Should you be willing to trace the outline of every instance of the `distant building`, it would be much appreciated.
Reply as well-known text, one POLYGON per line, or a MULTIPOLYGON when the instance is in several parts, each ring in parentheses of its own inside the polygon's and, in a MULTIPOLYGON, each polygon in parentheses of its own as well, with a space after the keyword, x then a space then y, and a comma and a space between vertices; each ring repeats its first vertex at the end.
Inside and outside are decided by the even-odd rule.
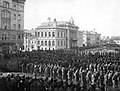
POLYGON ((114 43, 120 45, 120 36, 112 36, 111 39, 114 43))
POLYGON ((24 30, 24 4, 26 0, 0 0, 0 51, 4 53, 10 53, 8 52, 13 51, 22 50, 23 46, 24 36, 23 28, 24 30))
POLYGON ((85 43, 84 44, 85 41, 83 40, 86 40, 84 36, 83 35, 83 31, 78 31, 77 35, 78 41, 77 40, 78 44, 77 42, 78 46, 78 47, 82 47, 86 45, 84 45, 85 43))
POLYGON ((26 30, 24 34, 24 47, 23 51, 28 51, 37 50, 36 46, 37 48, 37 37, 34 35, 35 33, 34 30, 30 31, 31 30, 26 30), (33 33, 33 32, 34 32, 34 33, 33 33))
POLYGON ((49 19, 48 17, 48 22, 44 22, 39 26, 35 29, 35 34, 38 38, 37 39, 37 49, 48 50, 64 49, 75 47, 77 46, 77 41, 78 41, 77 37, 78 29, 78 25, 77 27, 74 23, 74 21, 72 17, 69 22, 63 21, 57 21, 55 18, 54 21, 51 21, 50 17, 49 19))
POLYGON ((101 34, 98 33, 94 31, 83 31, 83 45, 86 46, 100 45, 101 38, 101 34))

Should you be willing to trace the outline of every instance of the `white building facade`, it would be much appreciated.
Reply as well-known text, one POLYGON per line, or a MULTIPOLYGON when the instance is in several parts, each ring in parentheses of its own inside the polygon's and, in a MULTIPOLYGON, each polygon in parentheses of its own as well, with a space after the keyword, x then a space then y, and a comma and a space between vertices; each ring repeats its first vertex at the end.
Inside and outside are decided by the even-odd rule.
POLYGON ((50 21, 50 18, 48 22, 45 22, 43 23, 35 29, 35 34, 37 37, 37 49, 46 50, 50 50, 65 49, 75 47, 77 46, 77 37, 78 27, 74 25, 74 22, 72 18, 71 18, 69 22, 63 21, 57 21, 55 18, 53 22, 50 21))

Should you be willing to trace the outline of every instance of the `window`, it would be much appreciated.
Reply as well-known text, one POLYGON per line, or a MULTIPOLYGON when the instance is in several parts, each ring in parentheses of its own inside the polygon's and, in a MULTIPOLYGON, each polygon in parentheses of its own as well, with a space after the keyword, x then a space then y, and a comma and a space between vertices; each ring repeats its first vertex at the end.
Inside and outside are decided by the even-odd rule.
POLYGON ((38 50, 40 50, 40 46, 37 46, 38 50))
POLYGON ((9 8, 9 2, 5 1, 3 3, 3 7, 9 8))
POLYGON ((34 49, 34 45, 32 45, 31 48, 34 49))
POLYGON ((21 19, 21 15, 19 13, 18 17, 18 21, 22 20, 21 19))
POLYGON ((51 41, 49 41, 49 46, 51 46, 51 41))
POLYGON ((40 32, 38 32, 38 37, 40 37, 40 32))
POLYGON ((16 24, 14 24, 13 27, 14 30, 16 30, 16 24))
POLYGON ((45 46, 47 46, 47 41, 45 41, 45 46))
POLYGON ((64 42, 64 47, 66 44, 64 40, 64 42))
POLYGON ((40 43, 40 41, 38 41, 38 46, 40 43))
POLYGON ((13 19, 16 20, 16 14, 14 14, 13 19))
POLYGON ((2 15, 1 19, 2 29, 10 29, 11 23, 11 13, 7 10, 2 10, 1 15, 2 13, 1 17, 2 15))
POLYGON ((41 45, 44 45, 43 42, 44 41, 41 41, 41 45))
POLYGON ((59 45, 59 39, 58 41, 58 47, 59 45))
POLYGON ((61 37, 63 37, 62 33, 64 32, 61 32, 61 37))
POLYGON ((41 37, 43 37, 43 32, 41 32, 41 37))
POLYGON ((54 40, 53 42, 52 40, 52 46, 56 45, 55 44, 54 40))
POLYGON ((16 39, 16 35, 13 35, 13 39, 16 39))
POLYGON ((2 40, 9 40, 9 33, 3 33, 2 36, 2 40))
POLYGON ((55 32, 52 32, 52 36, 55 37, 55 32))
POLYGON ((63 41, 61 39, 61 46, 63 46, 63 41))
POLYGON ((45 37, 47 37, 47 32, 45 32, 45 37))
POLYGON ((21 28, 20 23, 18 26, 19 31, 21 28))
POLYGON ((51 32, 49 32, 49 37, 51 37, 51 32))
POLYGON ((58 33, 58 38, 59 36, 59 31, 58 33))
POLYGON ((20 35, 18 35, 18 39, 20 39, 20 35))
POLYGON ((35 32, 35 36, 37 36, 37 32, 35 32))
POLYGON ((16 11, 16 5, 13 5, 13 7, 16 11))
POLYGON ((65 34, 64 32, 64 36, 65 38, 65 34))

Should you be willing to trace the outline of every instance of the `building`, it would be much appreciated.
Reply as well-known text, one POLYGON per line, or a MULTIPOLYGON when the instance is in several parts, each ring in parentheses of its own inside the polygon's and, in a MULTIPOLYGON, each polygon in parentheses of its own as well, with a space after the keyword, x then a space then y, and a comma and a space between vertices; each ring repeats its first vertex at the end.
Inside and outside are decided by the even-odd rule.
POLYGON ((28 51, 37 50, 37 36, 36 38, 35 33, 33 29, 31 30, 25 30, 24 33, 25 31, 24 36, 24 45, 23 43, 24 47, 23 51, 28 51))
POLYGON ((0 14, 1 12, 0 17, 0 51, 4 53, 9 53, 7 52, 19 50, 23 48, 24 34, 23 30, 24 28, 24 4, 26 0, 0 0, 0 14))
POLYGON ((112 36, 111 39, 112 40, 114 44, 116 44, 120 45, 120 36, 112 36))
POLYGON ((95 33, 95 29, 94 31, 83 31, 83 45, 86 46, 95 46, 93 45, 97 46, 95 45, 100 45, 101 38, 101 34, 100 34, 96 32, 95 33))
POLYGON ((72 17, 69 22, 63 21, 57 21, 55 18, 52 22, 50 18, 48 18, 48 22, 44 22, 39 26, 35 29, 35 34, 38 38, 37 39, 37 49, 48 50, 64 49, 75 47, 77 46, 77 39, 78 25, 77 27, 74 23, 74 21, 72 17))
POLYGON ((78 31, 77 35, 78 41, 77 40, 78 44, 77 42, 78 46, 78 47, 82 47, 85 46, 84 43, 85 45, 84 41, 85 43, 84 39, 85 41, 85 36, 83 36, 83 31, 78 31))

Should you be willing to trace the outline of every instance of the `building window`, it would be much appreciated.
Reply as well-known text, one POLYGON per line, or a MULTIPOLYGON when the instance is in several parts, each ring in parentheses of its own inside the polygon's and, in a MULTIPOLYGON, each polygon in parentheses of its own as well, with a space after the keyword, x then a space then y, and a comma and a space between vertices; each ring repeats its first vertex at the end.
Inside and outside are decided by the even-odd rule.
POLYGON ((42 40, 41 43, 42 47, 44 45, 42 40))
POLYGON ((47 37, 47 32, 45 32, 45 37, 47 37))
POLYGON ((37 46, 38 50, 40 50, 40 46, 37 46))
POLYGON ((16 20, 16 14, 14 14, 13 19, 16 20))
POLYGON ((9 8, 9 2, 5 1, 3 3, 3 7, 9 8))
POLYGON ((9 40, 9 33, 3 33, 2 36, 2 40, 9 40))
POLYGON ((51 46, 51 41, 49 41, 49 46, 51 46))
POLYGON ((63 41, 61 39, 61 46, 63 46, 63 41))
POLYGON ((45 41, 45 46, 47 46, 47 41, 45 41))
POLYGON ((52 40, 52 46, 56 45, 55 44, 54 40, 53 42, 52 40))
POLYGON ((64 40, 64 42, 64 47, 66 44, 64 40))
POLYGON ((32 45, 31 48, 34 49, 34 45, 32 45))
POLYGON ((64 32, 61 32, 61 37, 63 37, 62 33, 64 32))
POLYGON ((38 37, 40 37, 40 32, 38 32, 38 37))
POLYGON ((18 35, 18 39, 21 39, 20 35, 18 35))
POLYGON ((7 10, 2 10, 1 15, 2 13, 1 18, 2 29, 10 29, 11 23, 11 13, 7 10))
POLYGON ((55 37, 55 32, 52 32, 52 36, 55 37))
POLYGON ((43 32, 41 32, 41 37, 43 37, 43 32))
POLYGON ((18 17, 18 21, 22 20, 21 19, 21 15, 19 13, 18 17))
POLYGON ((16 35, 13 35, 13 39, 16 39, 16 35))
POLYGON ((14 24, 13 27, 14 30, 16 30, 16 24, 14 24))
POLYGON ((59 45, 59 39, 58 41, 58 47, 59 45))
POLYGON ((37 32, 35 32, 35 36, 37 36, 37 32))
POLYGON ((51 37, 51 32, 49 32, 49 37, 51 37))
POLYGON ((16 5, 13 5, 13 7, 16 11, 16 5))
POLYGON ((65 34, 64 32, 64 36, 65 38, 65 34))
POLYGON ((40 43, 40 41, 38 41, 38 46, 40 43))
POLYGON ((20 23, 18 26, 19 31, 21 28, 20 23))
POLYGON ((59 36, 59 31, 58 33, 58 38, 59 36))

